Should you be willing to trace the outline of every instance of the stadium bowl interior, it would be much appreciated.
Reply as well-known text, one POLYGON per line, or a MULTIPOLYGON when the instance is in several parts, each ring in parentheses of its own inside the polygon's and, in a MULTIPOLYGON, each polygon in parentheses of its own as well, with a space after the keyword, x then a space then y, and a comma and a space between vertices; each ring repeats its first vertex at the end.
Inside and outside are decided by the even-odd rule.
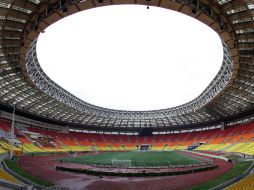
POLYGON ((126 0, 0 0, 0 7, 0 119, 0 189, 17 189, 33 187, 35 189, 129 189, 224 189, 254 189, 254 177, 252 173, 254 152, 254 2, 250 0, 126 0), (201 21, 217 32, 222 41, 224 56, 222 65, 217 75, 205 90, 195 99, 185 104, 175 107, 161 110, 137 111, 116 110, 95 106, 76 97, 58 85, 47 76, 41 68, 37 58, 36 45, 39 34, 44 32, 47 27, 61 19, 77 12, 97 7, 115 5, 120 4, 138 4, 148 6, 156 6, 180 12, 201 21))

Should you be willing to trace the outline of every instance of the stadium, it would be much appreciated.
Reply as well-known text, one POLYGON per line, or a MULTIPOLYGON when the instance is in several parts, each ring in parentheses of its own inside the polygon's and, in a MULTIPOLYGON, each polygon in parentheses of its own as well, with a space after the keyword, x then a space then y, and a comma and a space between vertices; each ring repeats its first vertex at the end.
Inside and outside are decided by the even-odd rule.
MULTIPOLYGON (((121 189, 125 190, 140 189, 162 190, 197 189, 236 189, 249 190, 254 189, 254 46, 254 2, 249 0, 65 0, 0 0, 0 110, 0 189, 55 189, 112 190, 121 189), (71 93, 49 77, 39 63, 37 48, 39 36, 44 34, 55 23, 79 12, 86 12, 90 10, 97 10, 103 7, 113 7, 117 5, 140 5, 147 11, 151 11, 156 7, 165 10, 171 10, 188 16, 204 24, 217 33, 221 41, 223 55, 223 59, 218 72, 206 88, 195 98, 179 105, 160 109, 141 110, 114 109, 87 102, 71 93)), ((100 47, 96 55, 100 56, 100 47)), ((102 36, 105 31, 99 31, 102 36)))

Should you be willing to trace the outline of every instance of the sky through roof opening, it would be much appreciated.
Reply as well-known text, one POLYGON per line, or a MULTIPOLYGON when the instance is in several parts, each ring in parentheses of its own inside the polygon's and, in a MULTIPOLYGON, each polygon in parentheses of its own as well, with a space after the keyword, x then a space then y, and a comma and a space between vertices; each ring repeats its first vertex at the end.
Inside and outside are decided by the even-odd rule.
POLYGON ((46 74, 56 83, 79 98, 91 104, 102 107, 120 110, 139 111, 163 109, 181 105, 194 99, 201 94, 217 74, 221 66, 223 58, 223 50, 219 35, 204 24, 186 15, 163 8, 155 7, 148 9, 141 5, 114 5, 86 10, 67 17, 49 26, 39 37, 37 45, 37 54, 40 65, 46 74))

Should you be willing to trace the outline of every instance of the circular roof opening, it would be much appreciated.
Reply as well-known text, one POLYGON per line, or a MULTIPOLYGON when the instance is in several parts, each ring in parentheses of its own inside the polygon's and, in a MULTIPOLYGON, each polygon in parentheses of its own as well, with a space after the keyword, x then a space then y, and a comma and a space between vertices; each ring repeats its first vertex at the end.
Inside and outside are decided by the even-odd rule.
POLYGON ((39 37, 37 45, 37 55, 41 66, 45 73, 55 82, 65 89, 86 102, 98 106, 112 109, 134 111, 140 111, 164 109, 184 104, 196 98, 202 93, 219 71, 223 58, 223 50, 220 38, 212 29, 195 19, 180 13, 157 7, 147 8, 141 5, 115 5, 86 10, 67 17, 49 26, 39 37))

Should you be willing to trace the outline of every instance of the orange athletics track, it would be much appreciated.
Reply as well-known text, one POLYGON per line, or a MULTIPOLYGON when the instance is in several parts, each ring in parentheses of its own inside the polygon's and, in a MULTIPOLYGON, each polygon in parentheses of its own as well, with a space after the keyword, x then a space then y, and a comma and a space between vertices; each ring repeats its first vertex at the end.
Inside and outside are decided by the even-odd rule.
MULTIPOLYGON (((54 166, 59 164, 59 162, 53 160, 62 157, 69 156, 67 155, 52 155, 50 156, 37 156, 31 157, 26 156, 20 157, 18 163, 21 168, 33 175, 50 181, 58 185, 69 188, 73 190, 136 190, 136 189, 143 190, 181 190, 213 179, 227 172, 233 167, 233 163, 218 159, 215 159, 215 164, 219 165, 218 169, 207 171, 200 172, 192 174, 187 174, 178 176, 160 177, 133 177, 129 178, 125 177, 104 177, 92 176, 84 174, 79 174, 67 172, 56 171, 54 166)), ((199 155, 199 157, 207 158, 208 157, 199 155)))

